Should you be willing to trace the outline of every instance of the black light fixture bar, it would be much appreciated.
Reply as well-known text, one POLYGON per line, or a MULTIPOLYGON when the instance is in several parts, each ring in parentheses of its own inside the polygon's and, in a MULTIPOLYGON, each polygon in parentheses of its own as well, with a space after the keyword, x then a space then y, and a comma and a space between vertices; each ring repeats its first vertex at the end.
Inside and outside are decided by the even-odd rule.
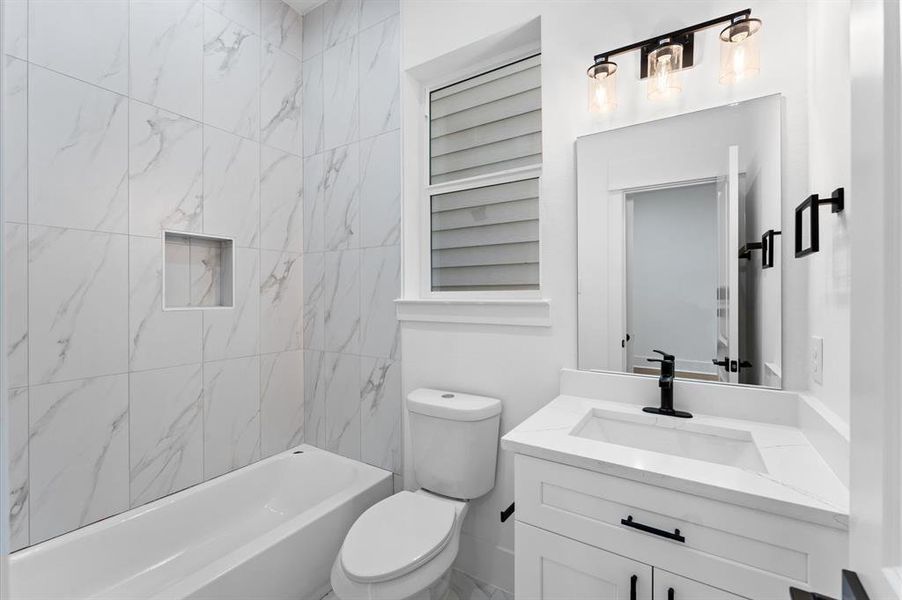
POLYGON ((614 56, 625 53, 658 43, 661 39, 675 38, 679 38, 708 28, 713 26, 727 22, 732 22, 741 17, 749 17, 751 14, 751 9, 747 9, 739 11, 664 34, 598 54, 594 55, 594 62, 598 62, 608 60, 614 56))

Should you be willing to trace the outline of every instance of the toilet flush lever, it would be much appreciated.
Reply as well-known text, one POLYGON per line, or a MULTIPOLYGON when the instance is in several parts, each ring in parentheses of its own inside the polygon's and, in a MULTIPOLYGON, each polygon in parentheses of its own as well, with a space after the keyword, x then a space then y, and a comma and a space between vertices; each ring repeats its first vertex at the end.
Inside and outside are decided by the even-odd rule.
POLYGON ((515 503, 512 503, 508 508, 500 512, 500 519, 502 523, 509 519, 510 516, 514 513, 515 509, 515 503))

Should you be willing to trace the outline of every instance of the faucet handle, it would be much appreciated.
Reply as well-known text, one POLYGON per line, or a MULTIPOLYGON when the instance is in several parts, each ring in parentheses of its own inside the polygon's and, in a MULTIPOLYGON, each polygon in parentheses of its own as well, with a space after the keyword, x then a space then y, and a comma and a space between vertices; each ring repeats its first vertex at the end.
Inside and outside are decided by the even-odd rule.
POLYGON ((665 361, 674 362, 675 360, 675 356, 660 350, 656 349, 652 351, 662 355, 662 359, 647 359, 651 362, 661 362, 665 361))

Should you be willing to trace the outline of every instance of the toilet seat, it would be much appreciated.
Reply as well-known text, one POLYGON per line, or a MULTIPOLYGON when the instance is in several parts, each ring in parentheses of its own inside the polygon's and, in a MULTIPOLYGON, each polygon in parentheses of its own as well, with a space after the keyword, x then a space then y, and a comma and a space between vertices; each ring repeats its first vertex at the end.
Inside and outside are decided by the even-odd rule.
POLYGON ((452 538, 455 528, 456 511, 452 503, 427 495, 403 491, 376 504, 363 513, 354 524, 346 537, 339 556, 343 570, 350 579, 364 583, 384 582, 400 577, 415 570, 441 552, 452 538))

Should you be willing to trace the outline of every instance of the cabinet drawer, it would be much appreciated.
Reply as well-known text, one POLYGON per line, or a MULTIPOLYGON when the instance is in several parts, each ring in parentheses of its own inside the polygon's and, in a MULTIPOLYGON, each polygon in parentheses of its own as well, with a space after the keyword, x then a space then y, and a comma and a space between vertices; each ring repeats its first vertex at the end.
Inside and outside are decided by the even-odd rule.
POLYGON ((521 455, 515 457, 517 519, 580 541, 705 582, 733 593, 752 598, 784 598, 790 585, 803 588, 820 585, 833 590, 835 574, 840 572, 845 538, 842 532, 685 493, 521 455), (680 536, 663 537, 662 532, 673 534, 678 529, 680 536))

